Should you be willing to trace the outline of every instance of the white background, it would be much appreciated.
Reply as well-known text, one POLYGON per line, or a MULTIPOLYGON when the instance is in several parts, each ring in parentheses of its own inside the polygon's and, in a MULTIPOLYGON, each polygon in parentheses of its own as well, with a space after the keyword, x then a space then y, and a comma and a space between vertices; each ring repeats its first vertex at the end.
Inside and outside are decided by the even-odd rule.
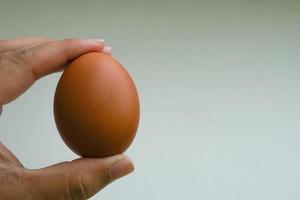
MULTIPOLYGON (((135 141, 126 153, 135 161, 136 169, 135 173, 110 185, 91 199, 122 200, 168 200, 198 199, 213 200, 265 200, 300 199, 300 108, 299 104, 300 100, 300 5, 299 1, 212 1, 135 1, 6 1, 0 0, 0 35, 1 39, 22 36, 45 36, 58 39, 72 37, 104 38, 113 48, 113 54, 131 73, 137 85, 141 99, 141 123, 135 141)), ((77 157, 64 144, 59 136, 54 123, 52 107, 55 88, 60 74, 55 74, 40 80, 27 92, 11 104, 4 106, 3 114, 0 119, 0 140, 10 148, 28 168, 38 168, 77 157)))

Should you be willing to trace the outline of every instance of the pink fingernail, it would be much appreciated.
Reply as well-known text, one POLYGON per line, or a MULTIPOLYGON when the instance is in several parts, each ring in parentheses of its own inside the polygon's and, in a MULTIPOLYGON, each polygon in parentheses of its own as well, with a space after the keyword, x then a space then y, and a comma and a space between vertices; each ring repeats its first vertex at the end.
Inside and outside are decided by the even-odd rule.
POLYGON ((127 157, 126 157, 122 159, 113 164, 109 169, 109 173, 112 180, 115 180, 129 174, 134 171, 134 166, 132 161, 127 157))
POLYGON ((104 43, 106 41, 103 39, 90 39, 91 41, 100 42, 104 43))
POLYGON ((103 52, 108 54, 111 55, 112 53, 112 48, 109 46, 105 46, 103 50, 103 52))

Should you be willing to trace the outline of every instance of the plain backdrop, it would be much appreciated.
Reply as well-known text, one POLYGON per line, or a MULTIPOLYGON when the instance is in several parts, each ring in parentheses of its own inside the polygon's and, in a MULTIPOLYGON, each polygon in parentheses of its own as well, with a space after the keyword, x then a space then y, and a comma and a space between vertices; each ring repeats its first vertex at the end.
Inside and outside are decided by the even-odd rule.
MULTIPOLYGON (((0 39, 24 36, 44 36, 57 39, 72 37, 103 38, 112 46, 114 56, 128 69, 135 81, 141 98, 141 121, 136 139, 126 153, 135 161, 136 171, 131 175, 108 186, 92 199, 119 200, 168 200, 198 199, 213 200, 265 200, 300 199, 300 86, 300 1, 251 1, 247 0, 235 1, 129 1, 101 0, 75 1, 36 1, 32 0, 20 1, 0 0, 0 39)), ((63 161, 78 158, 64 144, 59 136, 54 122, 52 106, 56 84, 61 74, 57 73, 40 80, 28 91, 15 101, 5 106, 0 121, 0 140, 10 148, 28 168, 37 168, 63 161)))

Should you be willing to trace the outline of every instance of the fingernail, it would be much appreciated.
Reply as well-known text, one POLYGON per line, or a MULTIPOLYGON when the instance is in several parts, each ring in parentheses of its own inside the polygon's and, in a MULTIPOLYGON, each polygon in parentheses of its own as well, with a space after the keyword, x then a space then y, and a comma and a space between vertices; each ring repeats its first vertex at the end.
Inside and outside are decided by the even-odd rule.
POLYGON ((106 41, 103 39, 87 39, 92 42, 104 43, 106 41))
POLYGON ((111 179, 111 180, 115 180, 129 174, 134 171, 134 167, 133 163, 128 157, 124 157, 124 158, 120 160, 115 163, 109 168, 109 172, 111 179))
POLYGON ((108 54, 111 55, 112 54, 112 50, 110 49, 113 49, 109 46, 105 46, 103 50, 103 52, 108 54))
POLYGON ((91 41, 100 42, 104 42, 106 40, 102 39, 90 39, 91 41))

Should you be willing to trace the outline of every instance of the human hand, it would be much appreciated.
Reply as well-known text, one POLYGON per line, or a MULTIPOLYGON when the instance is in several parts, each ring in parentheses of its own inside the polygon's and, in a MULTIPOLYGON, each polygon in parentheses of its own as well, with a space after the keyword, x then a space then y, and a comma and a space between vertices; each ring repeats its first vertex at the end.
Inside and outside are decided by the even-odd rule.
MULTIPOLYGON (((0 142, 0 200, 46 200, 50 199, 75 200, 84 200, 89 198, 111 182, 119 178, 128 174, 134 170, 133 164, 127 156, 123 155, 117 155, 105 158, 81 158, 68 162, 64 162, 41 169, 26 169, 14 155, 0 142)), ((20 38, 22 39, 4 40, 0 41, 0 106, 8 103, 14 100, 29 88, 35 81, 44 76, 64 69, 68 64, 72 60, 83 54, 94 51, 102 51, 110 54, 110 48, 106 47, 102 40, 73 39, 61 40, 51 40, 43 38, 20 38)))

